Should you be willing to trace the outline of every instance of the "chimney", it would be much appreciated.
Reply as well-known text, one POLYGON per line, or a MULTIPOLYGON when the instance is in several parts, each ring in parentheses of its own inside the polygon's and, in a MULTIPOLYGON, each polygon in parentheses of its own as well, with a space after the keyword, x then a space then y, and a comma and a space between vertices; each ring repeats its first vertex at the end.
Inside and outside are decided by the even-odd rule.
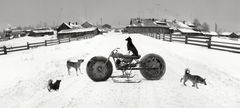
POLYGON ((78 22, 74 23, 77 25, 78 25, 78 22))
POLYGON ((70 25, 71 23, 72 22, 67 23, 70 25))

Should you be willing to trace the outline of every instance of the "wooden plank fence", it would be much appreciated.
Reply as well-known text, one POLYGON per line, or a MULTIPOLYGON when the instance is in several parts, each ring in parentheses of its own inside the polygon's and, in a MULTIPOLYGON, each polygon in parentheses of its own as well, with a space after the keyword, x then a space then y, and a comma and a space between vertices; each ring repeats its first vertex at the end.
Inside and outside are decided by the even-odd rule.
POLYGON ((88 39, 93 37, 95 36, 89 35, 88 36, 84 36, 72 38, 55 39, 49 40, 45 40, 44 42, 40 42, 30 43, 28 41, 26 45, 19 46, 9 47, 5 47, 7 46, 0 47, 0 55, 4 55, 9 53, 10 52, 14 52, 18 51, 29 50, 29 49, 38 47, 43 46, 49 46, 56 45, 64 43, 67 43, 72 41, 76 41, 84 39, 88 39))
POLYGON ((210 48, 208 49, 213 49, 218 50, 232 52, 236 53, 240 53, 240 44, 227 42, 213 41, 212 42, 212 37, 200 36, 189 36, 191 35, 184 36, 182 35, 174 36, 171 34, 159 34, 155 33, 149 34, 150 33, 146 34, 142 34, 145 35, 158 39, 162 39, 164 41, 175 42, 173 41, 180 42, 187 44, 200 46, 210 48))

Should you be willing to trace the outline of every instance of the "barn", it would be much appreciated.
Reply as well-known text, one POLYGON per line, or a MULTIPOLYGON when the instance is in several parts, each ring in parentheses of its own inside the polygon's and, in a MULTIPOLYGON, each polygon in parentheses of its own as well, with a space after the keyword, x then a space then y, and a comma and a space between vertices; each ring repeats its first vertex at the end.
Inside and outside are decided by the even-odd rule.
POLYGON ((89 28, 79 28, 65 29, 58 32, 57 37, 58 39, 67 38, 74 38, 84 36, 90 35, 92 36, 100 34, 100 32, 97 27, 93 27, 89 28))
POLYGON ((127 31, 125 32, 132 33, 144 33, 142 34, 149 33, 164 34, 170 34, 171 32, 172 31, 168 28, 170 28, 167 24, 166 22, 158 20, 158 19, 151 18, 147 19, 136 18, 132 18, 130 21, 130 25, 127 26, 125 30, 127 31))

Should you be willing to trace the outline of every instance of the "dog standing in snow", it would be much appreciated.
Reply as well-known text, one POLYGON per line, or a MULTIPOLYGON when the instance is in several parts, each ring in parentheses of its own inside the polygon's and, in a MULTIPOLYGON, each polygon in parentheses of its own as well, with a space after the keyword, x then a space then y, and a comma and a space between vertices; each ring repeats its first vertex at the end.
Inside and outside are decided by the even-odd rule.
POLYGON ((85 61, 82 59, 80 59, 76 62, 75 62, 68 60, 66 64, 67 66, 68 71, 68 75, 70 75, 70 71, 69 71, 71 67, 74 68, 75 68, 77 76, 78 74, 78 70, 79 70, 81 74, 81 69, 80 68, 81 64, 85 61))
POLYGON ((127 39, 125 39, 127 42, 127 48, 130 53, 130 50, 133 54, 131 55, 135 56, 138 56, 138 52, 136 48, 132 42, 132 40, 129 36, 127 39))
POLYGON ((51 78, 48 82, 48 83, 47 87, 49 92, 52 90, 53 90, 57 91, 58 90, 60 86, 61 80, 56 80, 53 84, 53 80, 51 78))
POLYGON ((201 77, 197 75, 192 75, 191 76, 190 71, 187 67, 185 70, 185 74, 184 75, 180 80, 181 83, 183 79, 184 80, 183 83, 186 87, 186 85, 185 82, 189 80, 193 83, 192 87, 195 87, 195 85, 198 90, 198 88, 197 83, 201 83, 202 84, 207 85, 206 80, 207 79, 204 79, 201 77))

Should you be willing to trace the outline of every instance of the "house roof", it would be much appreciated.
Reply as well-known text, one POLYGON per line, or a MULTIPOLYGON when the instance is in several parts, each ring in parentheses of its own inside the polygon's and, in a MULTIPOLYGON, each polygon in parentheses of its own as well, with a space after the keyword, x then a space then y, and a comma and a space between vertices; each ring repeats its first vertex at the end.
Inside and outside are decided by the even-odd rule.
POLYGON ((229 35, 229 37, 234 38, 239 38, 240 36, 233 32, 229 35))
POLYGON ((193 28, 188 25, 188 24, 178 21, 176 21, 176 23, 179 29, 180 28, 192 29, 193 28))
POLYGON ((82 28, 82 26, 77 24, 71 23, 65 23, 65 22, 61 25, 60 26, 64 25, 71 29, 74 28, 82 28))
POLYGON ((155 19, 149 19, 151 18, 147 19, 134 18, 130 20, 132 21, 131 22, 129 26, 132 27, 130 26, 139 27, 164 27, 169 28, 169 27, 166 22, 163 22, 159 20, 155 19))
POLYGON ((54 30, 48 29, 44 30, 34 30, 31 32, 38 33, 43 33, 50 32, 54 32, 54 30))
POLYGON ((219 34, 221 35, 228 36, 233 32, 223 32, 221 33, 219 34))
POLYGON ((81 25, 81 26, 85 28, 92 27, 93 27, 93 24, 92 24, 87 21, 85 22, 81 25))
POLYGON ((59 34, 70 33, 75 33, 84 32, 93 31, 97 29, 96 27, 93 27, 89 28, 80 28, 66 29, 62 30, 58 32, 59 34))
POLYGON ((202 32, 195 31, 191 29, 182 28, 178 28, 178 30, 182 33, 189 33, 200 34, 202 32))
POLYGON ((205 35, 217 36, 219 34, 217 32, 211 31, 209 32, 201 32, 205 35))

